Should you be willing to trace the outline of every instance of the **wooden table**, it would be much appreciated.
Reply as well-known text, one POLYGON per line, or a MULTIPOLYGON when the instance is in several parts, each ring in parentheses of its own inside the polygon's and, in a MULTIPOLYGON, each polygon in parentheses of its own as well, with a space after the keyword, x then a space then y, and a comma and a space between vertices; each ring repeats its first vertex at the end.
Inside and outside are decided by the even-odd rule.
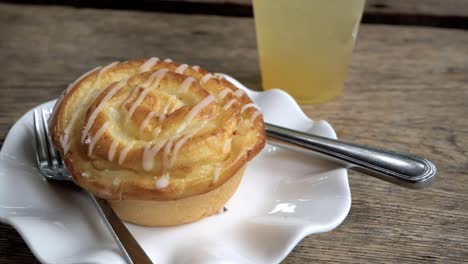
MULTIPOLYGON (((460 1, 447 1, 448 10, 438 10, 436 14, 425 14, 425 8, 408 8, 404 1, 371 1, 364 22, 373 23, 362 25, 345 89, 342 96, 331 102, 318 105, 304 105, 303 109, 311 118, 328 120, 335 128, 340 138, 356 142, 409 152, 428 157, 436 162, 440 173, 432 188, 421 190, 410 190, 351 171, 349 175, 353 199, 351 211, 344 223, 331 232, 310 236, 304 239, 284 261, 284 263, 349 262, 459 263, 468 261, 468 33, 462 29, 468 25, 460 1), (402 11, 405 20, 381 10, 393 4, 408 11, 410 15, 402 11), (439 28, 422 26, 431 16, 439 21, 439 28), (401 25, 388 25, 378 19, 379 15, 390 17, 401 25)), ((166 8, 169 12, 154 12, 49 6, 0 4, 0 56, 2 63, 0 74, 0 140, 3 141, 9 129, 20 116, 35 105, 57 97, 67 84, 91 68, 117 60, 154 56, 200 65, 213 71, 230 73, 249 87, 260 88, 260 80, 253 22, 245 8, 249 1, 240 1, 239 15, 217 16, 202 14, 176 14, 174 9, 166 8)), ((0 224, 0 263, 33 263, 37 261, 16 231, 8 225, 0 224)), ((439 1, 420 1, 429 5, 439 1)))

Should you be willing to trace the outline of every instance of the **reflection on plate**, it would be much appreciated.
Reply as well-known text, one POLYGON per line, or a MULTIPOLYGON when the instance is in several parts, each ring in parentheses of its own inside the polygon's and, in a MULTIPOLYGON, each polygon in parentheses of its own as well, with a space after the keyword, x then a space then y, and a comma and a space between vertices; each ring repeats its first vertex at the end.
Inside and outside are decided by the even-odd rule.
MULTIPOLYGON (((351 199, 346 170, 324 161, 268 146, 249 164, 238 191, 226 206, 228 211, 191 224, 167 228, 150 228, 126 224, 152 260, 158 263, 279 263, 301 239, 310 234, 329 231, 339 225, 349 212, 351 199)), ((0 219, 16 228, 39 260, 44 263, 124 263, 117 248, 91 203, 81 190, 73 186, 52 184, 42 179, 35 167, 32 115, 29 111, 11 129, 3 145, 0 157, 0 219)), ((230 76, 224 76, 246 91, 261 108, 267 122, 329 137, 337 138, 332 128, 326 121, 313 121, 307 118, 293 99, 283 91, 256 92, 249 90, 230 76)), ((51 108, 55 102, 51 101, 44 104, 51 108)))

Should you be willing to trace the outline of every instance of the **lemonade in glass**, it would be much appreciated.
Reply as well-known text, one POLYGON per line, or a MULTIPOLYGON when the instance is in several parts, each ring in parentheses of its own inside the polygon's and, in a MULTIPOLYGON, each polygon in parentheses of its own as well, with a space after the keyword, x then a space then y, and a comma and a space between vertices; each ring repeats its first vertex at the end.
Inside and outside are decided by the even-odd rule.
POLYGON ((340 94, 346 75, 363 10, 366 0, 254 0, 253 3, 263 89, 267 90, 273 88, 280 88, 287 91, 300 103, 319 103, 327 101, 340 94))

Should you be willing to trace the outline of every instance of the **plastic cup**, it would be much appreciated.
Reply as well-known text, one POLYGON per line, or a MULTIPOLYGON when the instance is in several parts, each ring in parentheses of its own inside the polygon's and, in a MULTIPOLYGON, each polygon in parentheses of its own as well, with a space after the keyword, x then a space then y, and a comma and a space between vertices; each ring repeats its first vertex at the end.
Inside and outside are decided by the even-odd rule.
POLYGON ((365 0, 253 0, 256 30, 263 89, 281 88, 289 93, 301 104, 319 103, 328 101, 341 94, 357 33, 365 4, 365 0))

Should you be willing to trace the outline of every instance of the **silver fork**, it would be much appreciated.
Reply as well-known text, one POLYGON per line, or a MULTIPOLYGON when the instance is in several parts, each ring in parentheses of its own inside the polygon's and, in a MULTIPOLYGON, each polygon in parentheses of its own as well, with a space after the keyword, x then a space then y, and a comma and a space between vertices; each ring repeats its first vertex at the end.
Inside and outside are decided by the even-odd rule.
MULTIPOLYGON (((34 130, 36 142, 36 152, 37 160, 40 172, 47 180, 56 181, 71 181, 71 177, 67 170, 59 153, 54 147, 49 134, 48 125, 48 120, 51 113, 51 109, 34 109, 34 130)), ((109 231, 122 252, 123 256, 128 263, 153 263, 110 206, 106 200, 99 198, 88 192, 87 193, 93 202, 98 212, 109 231)))

